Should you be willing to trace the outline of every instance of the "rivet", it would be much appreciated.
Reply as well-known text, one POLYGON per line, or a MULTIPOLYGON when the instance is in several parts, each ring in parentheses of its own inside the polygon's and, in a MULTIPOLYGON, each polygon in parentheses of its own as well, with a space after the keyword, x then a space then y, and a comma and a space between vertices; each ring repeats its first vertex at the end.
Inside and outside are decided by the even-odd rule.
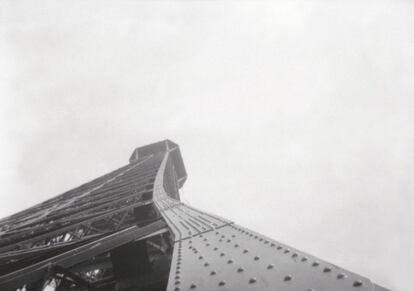
POLYGON ((206 243, 207 248, 209 246, 211 245, 208 243, 206 243))
POLYGON ((239 247, 239 244, 235 244, 234 246, 235 248, 239 247))
POLYGON ((264 244, 268 244, 270 242, 266 240, 265 239, 264 244))
POLYGON ((232 241, 229 239, 226 241, 229 243, 232 241))
POLYGON ((311 265, 314 267, 315 267, 319 266, 319 262, 316 262, 316 261, 311 265))
POLYGON ((338 279, 341 279, 346 278, 346 275, 343 273, 339 273, 337 276, 338 279))
POLYGON ((176 291, 180 291, 180 289, 181 288, 177 287, 173 290, 176 291))
POLYGON ((288 275, 284 277, 284 281, 288 281, 292 280, 292 276, 288 275))
POLYGON ((287 249, 283 252, 286 254, 290 252, 290 251, 291 250, 287 249))
POLYGON ((253 277, 253 278, 250 279, 249 282, 251 284, 255 283, 257 280, 257 279, 253 277))
POLYGON ((240 267, 237 269, 237 273, 238 271, 239 273, 244 271, 244 269, 240 267))
POLYGON ((196 285, 195 284, 191 284, 190 288, 193 289, 197 288, 196 287, 196 285))
POLYGON ((256 259, 256 261, 260 259, 260 257, 259 256, 255 256, 254 259, 255 261, 256 259))
POLYGON ((307 257, 304 257, 300 260, 303 262, 307 261, 308 260, 307 257))
POLYGON ((363 284, 361 280, 358 280, 354 282, 353 285, 355 287, 359 287, 363 285, 363 284))
POLYGON ((248 251, 249 250, 245 249, 244 248, 243 253, 247 253, 248 251))
POLYGON ((216 274, 216 270, 215 272, 214 270, 210 272, 211 277, 212 276, 216 274))
POLYGON ((277 249, 280 250, 282 249, 282 246, 278 246, 277 249))
POLYGON ((212 250, 217 251, 219 249, 216 247, 212 250))
POLYGON ((175 278, 176 280, 181 278, 180 277, 178 274, 176 277, 175 275, 175 278))
POLYGON ((233 233, 232 238, 235 238, 235 235, 233 233))
POLYGON ((207 241, 207 238, 204 238, 203 241, 207 241))
POLYGON ((274 267, 274 265, 273 264, 269 264, 267 267, 267 269, 273 269, 274 267))
POLYGON ((220 239, 219 242, 222 242, 222 239, 220 239))
POLYGON ((226 253, 221 253, 220 256, 224 256, 225 254, 226 253))
POLYGON ((203 256, 199 256, 199 260, 202 260, 203 258, 203 256))
POLYGON ((224 286, 225 284, 225 282, 224 281, 220 281, 219 284, 219 286, 224 286))
POLYGON ((273 243, 272 242, 270 246, 273 247, 276 245, 273 243))
POLYGON ((232 264, 233 262, 233 260, 228 260, 227 262, 228 264, 232 264))
POLYGON ((179 285, 180 283, 180 281, 178 279, 176 282, 175 280, 175 285, 179 285))
POLYGON ((221 238, 224 238, 226 236, 222 235, 221 238))
POLYGON ((331 268, 327 267, 326 267, 323 269, 323 273, 324 271, 326 273, 331 271, 331 268))

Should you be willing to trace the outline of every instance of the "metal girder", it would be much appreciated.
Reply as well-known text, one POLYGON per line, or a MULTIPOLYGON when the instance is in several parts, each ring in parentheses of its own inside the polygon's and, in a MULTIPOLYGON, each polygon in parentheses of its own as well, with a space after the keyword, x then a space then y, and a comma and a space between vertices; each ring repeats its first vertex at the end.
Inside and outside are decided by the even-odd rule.
POLYGON ((109 180, 114 176, 123 171, 131 165, 127 165, 108 174, 107 174, 81 186, 66 192, 58 196, 51 199, 45 201, 35 206, 29 208, 16 214, 10 216, 0 220, 0 232, 6 232, 12 229, 20 227, 22 225, 26 225, 32 223, 41 219, 46 215, 55 210, 58 205, 63 202, 67 201, 71 199, 77 195, 81 195, 90 189, 94 188, 96 184, 100 184, 104 183, 109 180))
POLYGON ((0 290, 10 290, 31 282, 36 281, 44 277, 50 265, 59 265, 66 268, 83 261, 87 258, 91 257, 132 241, 144 239, 158 234, 167 231, 166 224, 161 220, 140 228, 135 226, 122 230, 81 246, 30 266, 0 277, 0 290))
POLYGON ((183 184, 187 176, 178 146, 167 140, 136 149, 128 165, 29 209, 0 221, 0 290, 13 290, 27 286, 29 290, 42 290, 45 283, 56 282, 63 291, 67 287, 111 290, 115 288, 122 290, 162 290, 175 291, 192 289, 199 290, 238 290, 325 291, 329 290, 346 291, 387 291, 365 278, 235 224, 228 220, 188 206, 180 201, 179 189, 183 184), (134 270, 141 270, 138 275, 134 270))
POLYGON ((384 289, 374 284, 368 279, 299 251, 286 245, 254 232, 236 225, 227 220, 206 213, 185 205, 178 200, 172 198, 164 187, 164 172, 167 168, 168 158, 167 152, 155 180, 154 191, 154 198, 155 204, 169 226, 175 237, 175 243, 167 290, 174 291, 194 289, 201 290, 275 290, 293 291, 302 290, 314 291, 327 290, 350 291, 379 291, 384 289))
POLYGON ((169 282, 167 290, 185 290, 189 289, 206 290, 284 290, 288 291, 305 290, 371 291, 378 290, 370 280, 304 253, 266 237, 236 225, 228 225, 221 228, 178 241, 175 244, 169 282))
MULTIPOLYGON (((154 180, 154 168, 157 163, 142 168, 151 168, 151 176, 146 176, 145 180, 140 181, 139 187, 127 186, 132 189, 124 194, 120 193, 107 197, 103 194, 95 199, 96 201, 90 202, 87 206, 79 207, 79 211, 65 216, 66 212, 62 209, 54 215, 40 219, 36 224, 32 221, 26 226, 21 226, 14 230, 10 230, 1 235, 0 248, 0 253, 13 250, 50 245, 68 241, 64 237, 68 234, 74 239, 79 239, 83 236, 93 233, 106 233, 129 225, 123 225, 127 220, 127 215, 132 208, 150 203, 147 201, 141 201, 147 193, 152 193, 153 184, 143 184, 144 181, 150 180, 154 180), (123 215, 120 220, 114 219, 119 214, 123 215), (98 224, 102 226, 97 228, 98 224)), ((129 183, 134 175, 132 172, 128 172, 131 176, 126 179, 125 183, 129 183)), ((138 168, 134 170, 137 174, 142 173, 138 168)), ((137 167, 137 163, 132 166, 137 167)))
POLYGON ((34 232, 45 227, 51 228, 55 225, 63 224, 71 220, 77 219, 81 219, 88 215, 95 215, 98 210, 114 208, 113 204, 122 202, 124 200, 138 196, 147 191, 152 189, 152 183, 149 189, 145 184, 138 188, 132 189, 128 191, 123 192, 121 191, 108 197, 104 195, 97 197, 93 200, 91 202, 85 203, 81 206, 74 207, 74 209, 70 212, 66 212, 64 209, 56 215, 51 215, 46 217, 41 220, 22 226, 6 232, 1 236, 8 239, 17 236, 30 230, 34 232))
MULTIPOLYGON (((0 237, 4 237, 16 233, 29 230, 24 228, 32 227, 36 225, 42 227, 55 220, 61 217, 66 217, 71 213, 67 213, 67 209, 71 209, 73 213, 83 211, 82 207, 87 207, 88 197, 94 197, 92 202, 103 198, 107 195, 113 194, 119 194, 121 192, 122 177, 132 173, 139 184, 141 178, 151 178, 147 176, 140 177, 139 174, 148 174, 148 170, 153 177, 156 169, 156 165, 145 165, 146 161, 150 160, 150 156, 146 158, 135 164, 130 164, 120 169, 115 171, 110 175, 105 175, 106 179, 99 179, 99 183, 97 186, 92 182, 86 184, 73 190, 67 192, 57 197, 30 208, 22 212, 4 219, 0 223, 0 237), (81 208, 72 207, 78 202, 82 204, 81 208), (110 191, 116 189, 116 193, 110 191), (100 195, 96 198, 94 194, 100 195), (58 215, 56 218, 54 214, 58 215), (85 185, 89 185, 87 188, 85 185)), ((132 178, 128 176, 123 186, 135 188, 133 184, 129 183, 132 178)))
MULTIPOLYGON (((120 225, 111 226, 107 223, 104 229, 100 230, 93 227, 93 224, 100 221, 104 221, 113 216, 120 213, 123 214, 129 213, 133 215, 131 211, 137 207, 150 204, 152 201, 140 201, 135 203, 131 203, 124 207, 115 211, 98 215, 64 227, 58 228, 48 232, 44 232, 35 236, 13 242, 9 242, 9 244, 0 248, 0 253, 8 251, 21 249, 25 248, 25 244, 29 248, 33 246, 37 242, 42 241, 41 245, 37 244, 37 247, 42 246, 49 246, 67 242, 64 235, 72 233, 74 236, 72 239, 78 240, 87 235, 108 233, 120 228, 120 225), (53 239, 61 237, 57 239, 53 242, 53 239)), ((122 223, 126 220, 119 222, 122 223)))
POLYGON ((11 251, 0 254, 0 266, 4 266, 6 264, 10 261, 18 261, 23 259, 47 254, 49 253, 58 251, 62 249, 66 249, 71 247, 75 245, 79 245, 101 236, 103 235, 90 235, 92 236, 83 237, 81 240, 64 242, 54 245, 45 246, 34 248, 15 251, 11 251))

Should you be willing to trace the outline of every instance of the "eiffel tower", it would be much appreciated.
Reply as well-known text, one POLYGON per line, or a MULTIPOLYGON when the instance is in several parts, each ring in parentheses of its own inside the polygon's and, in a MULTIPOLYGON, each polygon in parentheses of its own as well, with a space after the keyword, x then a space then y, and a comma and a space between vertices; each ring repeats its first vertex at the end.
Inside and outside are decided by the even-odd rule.
POLYGON ((134 149, 127 165, 96 179, 0 221, 0 290, 38 291, 43 290, 114 290, 118 291, 137 290, 224 290, 337 291, 381 291, 388 290, 373 283, 368 279, 238 225, 226 219, 194 208, 181 202, 179 190, 188 178, 178 145, 169 139, 134 149))

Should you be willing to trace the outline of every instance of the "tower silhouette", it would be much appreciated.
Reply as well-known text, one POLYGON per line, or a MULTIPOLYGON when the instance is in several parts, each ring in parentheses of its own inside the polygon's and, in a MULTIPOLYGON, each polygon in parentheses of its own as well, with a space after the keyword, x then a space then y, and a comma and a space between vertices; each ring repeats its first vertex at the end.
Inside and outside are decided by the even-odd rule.
POLYGON ((179 190, 187 179, 187 175, 178 145, 167 140, 134 149, 127 165, 94 180, 0 221, 0 290, 115 290, 119 291, 136 290, 249 290, 324 291, 329 290, 382 291, 386 290, 367 279, 240 226, 224 218, 201 211, 181 202, 179 190))

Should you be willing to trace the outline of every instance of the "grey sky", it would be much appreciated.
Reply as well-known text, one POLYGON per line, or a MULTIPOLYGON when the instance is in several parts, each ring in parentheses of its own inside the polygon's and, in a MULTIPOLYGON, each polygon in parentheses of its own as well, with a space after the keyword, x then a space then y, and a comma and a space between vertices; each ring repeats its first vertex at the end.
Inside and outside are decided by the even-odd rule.
POLYGON ((414 1, 311 1, 252 2, 184 1, 41 1, 1 1, 0 6, 0 145, 1 218, 53 196, 125 164, 134 147, 169 138, 180 145, 189 175, 183 194, 184 200, 201 209, 219 214, 274 238, 368 277, 389 288, 408 291, 412 283, 414 232, 413 196, 414 184, 414 1))

